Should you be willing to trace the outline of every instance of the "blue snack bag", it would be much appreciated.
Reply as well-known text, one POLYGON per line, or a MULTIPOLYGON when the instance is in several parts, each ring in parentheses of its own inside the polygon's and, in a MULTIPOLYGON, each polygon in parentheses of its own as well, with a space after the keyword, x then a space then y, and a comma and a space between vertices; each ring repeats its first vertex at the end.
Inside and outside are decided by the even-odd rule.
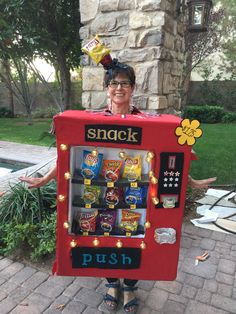
POLYGON ((102 165, 103 154, 100 153, 96 156, 93 155, 91 151, 84 150, 83 153, 83 160, 81 168, 81 174, 84 178, 89 179, 97 179, 99 175, 100 170, 102 165))
POLYGON ((147 192, 147 188, 145 187, 138 187, 134 188, 132 187, 128 187, 125 192, 125 200, 126 204, 130 205, 135 204, 139 206, 140 204, 141 206, 143 202, 146 197, 147 192))

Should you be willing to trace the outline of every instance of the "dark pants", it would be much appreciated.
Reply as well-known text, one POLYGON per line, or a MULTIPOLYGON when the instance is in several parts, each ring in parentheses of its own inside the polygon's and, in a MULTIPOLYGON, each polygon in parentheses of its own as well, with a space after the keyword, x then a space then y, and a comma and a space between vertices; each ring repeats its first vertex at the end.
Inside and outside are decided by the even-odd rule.
MULTIPOLYGON (((124 284, 128 286, 132 286, 133 287, 138 281, 139 280, 130 279, 126 279, 125 277, 124 282, 124 284)), ((108 282, 108 283, 112 283, 117 281, 119 279, 117 278, 106 278, 108 282)))

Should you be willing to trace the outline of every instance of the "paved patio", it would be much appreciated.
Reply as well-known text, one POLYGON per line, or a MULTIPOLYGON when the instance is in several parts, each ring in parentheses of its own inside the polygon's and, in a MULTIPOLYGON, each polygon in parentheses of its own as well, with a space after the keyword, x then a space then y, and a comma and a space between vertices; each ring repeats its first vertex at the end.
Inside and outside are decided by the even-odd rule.
MULTIPOLYGON (((171 282, 157 281, 139 281, 137 295, 141 301, 138 313, 147 314, 198 314, 202 313, 209 314, 236 314, 236 236, 216 231, 198 228, 189 223, 184 223, 182 230, 182 236, 177 279, 171 282), (211 257, 195 266, 195 257, 207 250, 211 257)), ((0 313, 26 314, 52 314, 56 313, 71 314, 81 313, 86 314, 107 313, 102 301, 105 290, 103 278, 74 277, 54 277, 47 271, 18 262, 0 256, 0 313)), ((51 151, 48 157, 49 150, 45 148, 29 145, 14 144, 0 141, 0 158, 13 158, 36 162, 40 164, 56 156, 56 151, 51 151)), ((123 313, 121 303, 116 313, 123 313)), ((0 182, 0 191, 4 182, 6 178, 0 182)))

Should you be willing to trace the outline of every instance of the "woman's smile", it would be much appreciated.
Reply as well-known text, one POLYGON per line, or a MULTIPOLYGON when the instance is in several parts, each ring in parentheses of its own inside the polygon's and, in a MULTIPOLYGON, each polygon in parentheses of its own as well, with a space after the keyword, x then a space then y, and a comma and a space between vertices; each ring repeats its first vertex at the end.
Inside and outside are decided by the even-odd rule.
POLYGON ((111 102, 112 107, 112 111, 114 114, 119 113, 128 113, 131 99, 134 87, 130 84, 129 78, 123 74, 118 74, 110 83, 108 86, 108 91, 111 102))

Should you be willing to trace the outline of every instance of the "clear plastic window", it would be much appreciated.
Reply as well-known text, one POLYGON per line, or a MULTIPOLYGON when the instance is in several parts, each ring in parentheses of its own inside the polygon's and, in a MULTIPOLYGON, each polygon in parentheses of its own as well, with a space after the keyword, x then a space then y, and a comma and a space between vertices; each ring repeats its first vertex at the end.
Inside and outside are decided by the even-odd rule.
POLYGON ((69 209, 69 222, 70 224, 69 233, 77 235, 87 236, 94 235, 98 236, 137 237, 141 238, 145 236, 145 230, 144 225, 146 221, 149 180, 148 174, 151 169, 151 163, 146 160, 148 151, 144 150, 121 149, 106 147, 75 146, 70 149, 70 170, 72 177, 70 184, 69 209))

